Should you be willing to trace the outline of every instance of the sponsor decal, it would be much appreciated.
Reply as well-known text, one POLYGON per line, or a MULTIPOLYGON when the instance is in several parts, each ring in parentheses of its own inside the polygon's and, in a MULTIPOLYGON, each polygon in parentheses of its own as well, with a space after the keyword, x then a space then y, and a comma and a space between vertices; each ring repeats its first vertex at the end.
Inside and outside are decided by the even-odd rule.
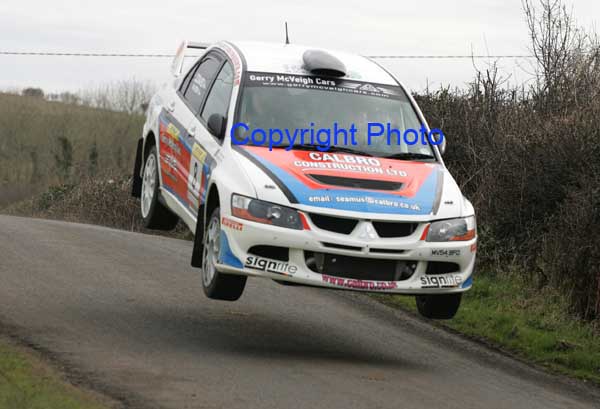
POLYGON ((254 256, 248 256, 245 263, 245 267, 252 269, 273 273, 285 275, 290 276, 296 273, 298 269, 295 265, 292 265, 286 262, 275 260, 254 256))
POLYGON ((435 164, 369 157, 358 155, 296 150, 291 151, 279 150, 269 151, 268 147, 244 146, 237 149, 264 169, 287 195, 290 202, 335 209, 355 211, 403 214, 429 214, 435 211, 443 181, 443 172, 439 165, 435 164), (396 190, 380 190, 360 188, 351 188, 321 182, 313 176, 330 176, 338 178, 346 178, 397 182, 401 187, 396 190))
POLYGON ((179 139, 180 133, 179 129, 172 123, 169 123, 166 129, 166 135, 173 139, 177 141, 179 139))
POLYGON ((195 143, 192 149, 192 155, 190 155, 190 159, 188 175, 188 198, 192 204, 196 204, 197 209, 198 198, 202 196, 203 178, 205 176, 204 167, 207 155, 207 153, 201 146, 195 143))
POLYGON ((234 73, 234 85, 238 85, 240 84, 242 69, 242 65, 241 60, 237 52, 226 42, 221 42, 223 43, 219 43, 219 47, 221 47, 229 57, 233 63, 234 73))
POLYGON ((166 152, 163 156, 163 160, 165 164, 165 165, 162 170, 163 170, 163 174, 170 178, 173 182, 177 182, 176 169, 176 161, 174 157, 170 154, 166 152))
POLYGON ((207 153, 200 145, 196 144, 194 144, 192 151, 193 156, 199 163, 203 164, 206 158, 207 154, 207 153))
POLYGON ((351 203, 358 204, 362 203, 371 205, 384 206, 388 208, 409 209, 419 212, 421 208, 418 204, 410 204, 403 201, 397 200, 380 199, 369 196, 359 197, 361 196, 309 196, 307 200, 311 203, 351 203))
POLYGON ((457 275, 450 275, 429 275, 421 277, 421 288, 425 289, 428 288, 450 288, 459 287, 462 282, 462 278, 457 275))
POLYGON ((160 168, 163 178, 163 187, 170 193, 185 207, 196 215, 199 207, 206 199, 207 189, 212 170, 216 164, 214 158, 188 134, 185 128, 173 115, 164 110, 159 115, 159 148, 161 162, 160 168))
POLYGON ((359 175, 384 175, 394 177, 407 178, 409 173, 404 169, 396 168, 392 166, 382 166, 382 160, 376 158, 343 154, 337 154, 314 152, 309 152, 307 160, 295 160, 292 165, 304 171, 322 170, 337 171, 342 171, 350 173, 355 173, 359 175))
MULTIPOLYGON (((247 81, 247 86, 259 86, 263 87, 268 86, 321 90, 344 93, 373 96, 407 101, 407 97, 395 87, 381 84, 374 84, 344 79, 332 78, 325 78, 320 76, 291 74, 249 72, 246 77, 247 81)), ((294 70, 295 66, 290 68, 294 70)))
POLYGON ((352 289, 371 290, 375 291, 380 290, 388 290, 397 288, 397 283, 393 281, 375 281, 354 279, 350 279, 335 277, 323 274, 322 277, 323 281, 326 283, 338 286, 352 289))
POLYGON ((431 251, 431 255, 434 256, 442 256, 449 257, 460 256, 461 254, 461 250, 459 249, 432 249, 431 251))
POLYGON ((176 160, 173 155, 169 153, 165 153, 164 156, 164 161, 167 166, 174 170, 176 170, 176 160))
POLYGON ((161 142, 175 153, 178 155, 181 155, 181 149, 180 147, 174 139, 165 131, 165 133, 161 133, 161 142))
POLYGON ((241 231, 243 230, 243 224, 223 216, 221 222, 222 226, 230 228, 234 230, 241 231))

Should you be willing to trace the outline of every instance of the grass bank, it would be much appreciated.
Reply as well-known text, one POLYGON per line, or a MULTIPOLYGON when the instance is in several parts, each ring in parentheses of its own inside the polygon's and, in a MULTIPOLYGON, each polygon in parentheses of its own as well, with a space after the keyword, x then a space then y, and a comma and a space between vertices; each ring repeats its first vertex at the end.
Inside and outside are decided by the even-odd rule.
POLYGON ((48 366, 38 357, 3 339, 0 339, 0 409, 106 409, 111 407, 108 402, 104 402, 94 394, 85 392, 68 383, 59 373, 48 366))
POLYGON ((32 198, 14 203, 4 207, 0 206, 0 213, 19 216, 51 219, 105 226, 130 231, 167 236, 182 239, 192 240, 193 236, 181 221, 173 232, 164 232, 145 229, 141 220, 139 200, 131 198, 131 178, 117 172, 111 172, 97 177, 86 177, 75 183, 52 186, 42 193, 32 198))
POLYGON ((6 94, 0 92, 0 207, 34 196, 43 192, 50 186, 66 183, 77 183, 84 178, 96 176, 101 170, 110 169, 116 172, 126 173, 131 172, 137 139, 140 137, 144 119, 142 115, 59 102, 52 102, 39 98, 6 94))
MULTIPOLYGON (((539 290, 533 289, 531 283, 523 282, 522 275, 482 275, 477 275, 472 289, 464 295, 461 307, 456 317, 448 321, 437 321, 440 325, 500 348, 512 354, 556 372, 595 383, 600 385, 600 329, 589 323, 578 319, 569 313, 569 303, 565 296, 546 288, 539 290)), ((414 297, 376 295, 377 299, 385 303, 406 310, 416 312, 414 297)))

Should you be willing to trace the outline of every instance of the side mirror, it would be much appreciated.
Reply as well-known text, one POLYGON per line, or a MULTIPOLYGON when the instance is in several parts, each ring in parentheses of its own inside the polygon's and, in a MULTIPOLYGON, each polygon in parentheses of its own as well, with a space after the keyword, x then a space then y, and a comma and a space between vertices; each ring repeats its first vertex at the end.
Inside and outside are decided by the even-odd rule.
POLYGON ((432 129, 430 134, 430 138, 431 138, 435 141, 435 145, 437 146, 439 151, 441 155, 445 155, 444 154, 446 150, 446 135, 442 133, 438 130, 436 129, 432 129), (433 132, 435 131, 439 131, 439 133, 437 132, 433 132), (440 143, 440 138, 442 139, 440 143))
POLYGON ((226 120, 222 115, 215 113, 209 116, 207 124, 209 132, 213 135, 220 140, 224 139, 225 134, 225 130, 226 120))
POLYGON ((445 135, 444 136, 444 137, 441 143, 441 144, 438 145, 438 148, 441 155, 444 155, 446 150, 446 145, 447 141, 445 135))

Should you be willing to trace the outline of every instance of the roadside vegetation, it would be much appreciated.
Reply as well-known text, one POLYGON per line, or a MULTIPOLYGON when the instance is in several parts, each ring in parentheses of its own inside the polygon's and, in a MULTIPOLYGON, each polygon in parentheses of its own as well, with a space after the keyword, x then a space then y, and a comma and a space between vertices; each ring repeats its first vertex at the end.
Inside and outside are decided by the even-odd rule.
POLYGON ((466 91, 443 89, 427 92, 418 99, 432 126, 441 128, 448 135, 449 147, 445 160, 464 193, 475 205, 479 228, 478 271, 504 273, 519 270, 529 287, 537 289, 553 288, 566 297, 568 310, 576 317, 591 322, 600 318, 600 243, 596 232, 600 226, 600 129, 600 38, 577 27, 566 8, 556 0, 542 0, 536 9, 527 0, 524 4, 526 19, 530 27, 531 51, 536 57, 532 65, 533 78, 529 85, 511 89, 494 64, 479 72, 466 91))
MULTIPOLYGON (((449 141, 445 162, 476 209, 479 229, 478 261, 473 290, 466 294, 457 318, 442 325, 494 344, 547 367, 600 384, 600 240, 596 237, 600 226, 600 56, 600 40, 595 34, 578 27, 560 0, 524 1, 525 22, 529 25, 531 51, 535 56, 531 63, 531 81, 517 87, 510 86, 510 79, 494 64, 476 67, 475 77, 466 89, 440 88, 419 93, 416 97, 431 126, 443 129, 449 141)), ((99 224, 142 232, 138 203, 129 197, 135 145, 143 123, 143 102, 147 102, 151 88, 131 81, 84 95, 45 96, 32 88, 20 95, 0 94, 0 208, 6 213, 53 218, 99 224)), ((385 301, 410 308, 415 302, 409 297, 385 297, 385 301)), ((181 225, 172 235, 182 238, 190 238, 181 225)))
POLYGON ((132 159, 143 122, 143 103, 148 101, 151 92, 149 86, 133 81, 115 84, 79 95, 66 93, 44 97, 43 91, 35 88, 25 89, 21 95, 0 93, 0 207, 42 192, 49 186, 76 183, 83 179, 96 176, 100 171, 106 169, 123 174, 130 173, 132 159))
MULTIPOLYGON (((431 125, 443 129, 450 141, 445 161, 463 191, 476 207, 479 234, 478 259, 473 289, 466 294, 456 319, 440 324, 508 351, 553 370, 600 384, 600 244, 596 232, 600 225, 600 132, 598 121, 600 114, 600 41, 596 35, 578 27, 559 0, 543 0, 538 3, 524 2, 524 11, 530 34, 531 51, 535 58, 531 65, 532 79, 528 85, 509 87, 510 78, 503 76, 495 64, 477 70, 475 78, 466 90, 433 89, 416 96, 431 125)), ((385 301, 410 309, 415 309, 414 300, 408 297, 391 297, 385 301)))
POLYGON ((92 177, 86 176, 76 182, 53 185, 40 194, 28 199, 19 201, 2 208, 3 213, 13 215, 44 218, 99 225, 126 230, 151 234, 158 234, 183 239, 193 239, 192 235, 183 223, 179 223, 175 230, 170 232, 161 232, 154 230, 147 230, 142 225, 142 220, 139 214, 139 201, 131 196, 131 176, 124 176, 124 172, 114 171, 107 171, 92 177))
MULTIPOLYGON (((454 319, 446 321, 437 321, 435 324, 458 332, 478 341, 558 373, 591 382, 600 385, 600 345, 598 328, 586 321, 577 318, 571 313, 568 298, 556 290, 549 287, 537 288, 527 281, 526 274, 508 271, 492 273, 489 270, 478 275, 473 287, 463 298, 460 310, 454 319)), ((376 295, 375 298, 386 304, 412 312, 418 317, 414 297, 376 295)))
POLYGON ((84 392, 68 383, 59 373, 52 369, 33 353, 26 351, 0 338, 0 409, 101 409, 111 407, 108 402, 103 401, 91 393, 84 392))

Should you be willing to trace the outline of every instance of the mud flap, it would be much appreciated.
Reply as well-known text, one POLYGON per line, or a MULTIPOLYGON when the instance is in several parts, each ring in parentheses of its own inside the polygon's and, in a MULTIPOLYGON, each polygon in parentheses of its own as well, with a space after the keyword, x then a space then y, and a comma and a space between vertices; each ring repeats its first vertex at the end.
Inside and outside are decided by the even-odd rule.
POLYGON ((201 268, 203 260, 203 250, 204 224, 204 205, 201 205, 198 211, 196 227, 194 238, 193 251, 192 255, 191 264, 194 267, 201 268))
POLYGON ((134 166, 132 182, 132 188, 131 195, 134 197, 139 198, 141 197, 142 183, 141 170, 143 158, 143 138, 139 138, 136 151, 136 156, 134 166))

